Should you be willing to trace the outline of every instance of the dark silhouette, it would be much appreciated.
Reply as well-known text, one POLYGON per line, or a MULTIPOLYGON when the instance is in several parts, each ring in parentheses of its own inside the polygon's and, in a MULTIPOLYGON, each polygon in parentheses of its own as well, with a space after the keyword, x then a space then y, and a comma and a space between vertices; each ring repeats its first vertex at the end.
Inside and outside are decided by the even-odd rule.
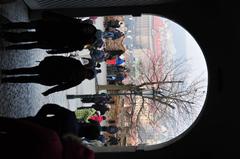
POLYGON ((102 94, 87 95, 83 96, 85 97, 81 97, 82 99, 80 100, 84 103, 98 103, 98 104, 100 103, 105 104, 109 102, 112 98, 111 96, 105 93, 100 93, 102 94))
POLYGON ((12 159, 14 158, 35 159, 91 159, 95 158, 94 152, 85 146, 84 147, 80 141, 79 143, 79 138, 74 135, 68 134, 63 136, 59 136, 54 130, 50 129, 28 120, 20 119, 16 119, 4 117, 0 117, 0 139, 1 159, 7 159, 5 158, 12 159))
POLYGON ((54 54, 65 53, 84 49, 84 47, 88 45, 92 45, 97 39, 95 33, 96 35, 97 30, 95 26, 88 22, 89 21, 85 22, 80 19, 76 19, 71 17, 67 17, 63 15, 59 15, 55 13, 44 12, 42 19, 29 22, 15 22, 4 24, 1 27, 3 31, 1 36, 6 40, 10 42, 16 43, 23 42, 32 42, 30 43, 24 43, 13 45, 7 46, 6 49, 32 49, 36 48, 49 49, 46 53, 54 54), (18 32, 9 32, 5 30, 11 30, 12 29, 34 29, 34 31, 18 32))
POLYGON ((103 34, 102 30, 98 29, 97 30, 95 34, 96 38, 96 41, 91 45, 92 49, 102 48, 100 47, 102 47, 104 43, 103 38, 103 34))
POLYGON ((111 134, 113 134, 117 133, 119 129, 117 128, 119 127, 113 126, 101 126, 98 121, 96 121, 89 119, 89 123, 80 123, 79 126, 79 132, 78 136, 83 137, 84 137, 89 140, 93 140, 98 139, 101 134, 101 131, 103 131, 107 132, 111 134))
POLYGON ((19 118, 22 120, 26 120, 38 124, 42 126, 53 130, 61 137, 67 134, 72 134, 80 137, 84 137, 90 140, 98 139, 101 134, 101 131, 105 131, 112 134, 116 133, 119 129, 115 126, 101 126, 98 122, 93 120, 89 120, 89 124, 82 121, 78 121, 74 112, 58 105, 56 104, 44 104, 37 114, 33 117, 19 118))
POLYGON ((17 0, 1 0, 0 3, 1 4, 5 4, 15 2, 17 0))
POLYGON ((56 86, 52 88, 51 88, 44 92, 42 94, 46 96, 52 93, 65 90, 78 85, 84 80, 87 79, 93 79, 96 75, 96 74, 101 72, 101 70, 95 70, 84 67, 80 61, 76 59, 68 57, 60 56, 49 56, 43 59, 38 66, 36 66, 28 68, 21 68, 9 70, 2 70, 2 74, 8 77, 2 77, 2 83, 37 83, 48 86, 56 86), (23 74, 29 74, 27 75, 10 77, 8 76, 16 75, 20 75, 23 74))
POLYGON ((104 51, 102 50, 94 49, 90 49, 90 55, 93 60, 97 62, 102 62, 106 60, 106 55, 104 51))
POLYGON ((56 104, 52 104, 50 103, 42 106, 35 116, 31 117, 21 118, 19 119, 30 121, 34 123, 36 123, 42 126, 53 130, 61 137, 66 134, 70 134, 77 135, 78 133, 78 121, 74 112, 67 109, 63 107, 56 104))

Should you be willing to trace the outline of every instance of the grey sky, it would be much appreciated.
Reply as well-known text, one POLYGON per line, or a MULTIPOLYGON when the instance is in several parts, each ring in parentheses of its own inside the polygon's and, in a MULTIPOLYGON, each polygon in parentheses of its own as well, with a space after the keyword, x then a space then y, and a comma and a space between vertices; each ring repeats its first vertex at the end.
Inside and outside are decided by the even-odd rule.
POLYGON ((205 59, 201 49, 194 38, 182 27, 179 25, 173 22, 169 21, 169 28, 172 32, 173 40, 176 51, 176 53, 174 59, 183 58, 187 60, 187 65, 189 65, 189 69, 191 76, 188 77, 192 79, 190 79, 188 80, 193 80, 200 75, 202 75, 202 78, 206 79, 207 82, 207 68, 205 59))

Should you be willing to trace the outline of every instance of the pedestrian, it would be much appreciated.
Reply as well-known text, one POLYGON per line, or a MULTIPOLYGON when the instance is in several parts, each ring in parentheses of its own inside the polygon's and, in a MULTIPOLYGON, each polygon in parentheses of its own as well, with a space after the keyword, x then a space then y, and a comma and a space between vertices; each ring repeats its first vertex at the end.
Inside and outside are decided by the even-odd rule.
MULTIPOLYGON (((80 138, 75 135, 68 133, 61 136, 56 131, 41 124, 41 125, 33 121, 26 119, 17 119, 4 117, 0 117, 0 140, 1 158, 7 158, 11 159, 15 158, 34 159, 84 159, 94 159, 94 153, 95 152, 83 145, 80 138)), ((59 123, 63 122, 66 123, 66 120, 61 120, 61 122, 55 122, 56 125, 62 125, 59 123)), ((69 127, 74 123, 70 122, 69 124, 63 124, 69 127)), ((50 107, 54 107, 52 104, 50 107)), ((69 116, 69 113, 66 114, 69 116)))
POLYGON ((88 120, 93 116, 96 114, 96 110, 94 108, 88 107, 87 108, 85 107, 82 109, 77 109, 75 112, 77 119, 83 121, 87 123, 89 122, 88 120))
POLYGON ((96 70, 89 69, 84 67, 79 60, 70 57, 58 56, 49 56, 47 57, 46 57, 40 62, 38 66, 31 67, 25 68, 20 68, 8 70, 2 70, 1 72, 2 76, 4 76, 1 80, 2 83, 36 83, 41 84, 47 86, 55 86, 42 93, 45 96, 49 95, 49 94, 65 90, 76 86, 86 79, 90 80, 96 77, 96 74, 101 72, 101 70, 96 70))
POLYGON ((111 134, 114 134, 118 132, 119 128, 115 126, 101 126, 98 122, 93 120, 88 120, 91 122, 87 123, 83 123, 85 122, 79 124, 79 132, 78 136, 80 137, 84 137, 89 140, 94 140, 98 139, 101 134, 101 132, 107 132, 111 134))
POLYGON ((23 118, 20 118, 20 120, 25 120, 37 124, 55 131, 61 138, 66 135, 69 134, 80 137, 83 137, 89 140, 94 140, 99 138, 101 134, 102 131, 107 132, 111 134, 115 134, 120 129, 114 125, 115 126, 101 126, 97 121, 91 120, 87 123, 83 121, 78 121, 74 112, 68 109, 56 104, 52 104, 50 103, 42 106, 42 107, 35 116, 31 116, 23 118))
POLYGON ((96 39, 94 43, 91 45, 90 44, 90 48, 95 49, 102 48, 104 44, 103 38, 103 34, 102 30, 98 29, 97 30, 95 34, 96 39))
POLYGON ((116 82, 123 81, 127 76, 124 72, 120 72, 115 75, 107 75, 107 80, 110 81, 115 81, 116 82))
POLYGON ((93 104, 91 107, 100 112, 101 115, 103 115, 108 111, 110 111, 110 106, 106 104, 96 103, 97 104, 93 104))
POLYGON ((24 120, 30 121, 37 124, 55 131, 60 137, 62 137, 66 134, 69 134, 78 135, 78 121, 74 112, 57 104, 49 103, 42 106, 35 116, 31 116, 19 119, 24 120))
POLYGON ((97 62, 101 62, 105 61, 106 57, 106 53, 102 50, 96 49, 90 49, 90 55, 93 60, 97 62))
POLYGON ((86 95, 82 96, 81 99, 82 97, 81 101, 84 103, 103 103, 103 102, 105 103, 109 101, 109 100, 113 98, 106 93, 102 93, 100 94, 86 95))
POLYGON ((25 22, 14 22, 3 24, 1 28, 4 31, 0 34, 4 39, 8 41, 17 44, 11 45, 6 47, 6 49, 35 49, 33 48, 50 49, 46 52, 52 54, 66 53, 78 50, 83 50, 87 45, 91 45, 97 40, 96 35, 97 30, 95 26, 91 24, 85 22, 80 19, 76 19, 71 17, 68 17, 54 13, 44 13, 41 19, 35 21, 25 22), (27 31, 21 32, 18 31, 20 29, 28 29, 27 31), (18 32, 10 32, 8 31, 14 29, 18 32))

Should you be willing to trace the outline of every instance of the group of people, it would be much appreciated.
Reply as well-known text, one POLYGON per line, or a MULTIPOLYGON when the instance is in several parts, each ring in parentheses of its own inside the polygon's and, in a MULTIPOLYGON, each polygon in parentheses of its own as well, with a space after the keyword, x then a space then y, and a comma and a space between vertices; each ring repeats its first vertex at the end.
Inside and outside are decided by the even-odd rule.
POLYGON ((118 127, 114 126, 101 126, 100 122, 94 119, 94 116, 90 116, 92 117, 88 119, 88 122, 86 122, 77 118, 75 112, 72 111, 59 105, 50 103, 51 104, 47 104, 43 105, 36 115, 30 117, 22 118, 20 119, 28 120, 33 122, 44 126, 54 130, 55 131, 61 136, 68 134, 76 135, 76 136, 90 140, 95 140, 99 138, 101 134, 102 131, 105 131, 111 134, 118 132, 118 127))
POLYGON ((114 59, 110 60, 108 60, 106 61, 107 65, 107 80, 109 84, 122 84, 124 79, 126 79, 130 71, 131 70, 127 67, 126 62, 124 58, 124 56, 116 56, 114 59))
POLYGON ((49 156, 50 159, 52 155, 57 156, 62 155, 66 158, 80 158, 93 159, 93 153, 96 147, 99 147, 112 145, 116 145, 120 142, 121 138, 113 136, 119 131, 119 129, 112 120, 108 122, 108 126, 104 125, 104 126, 100 123, 107 118, 99 118, 100 114, 95 114, 91 116, 87 119, 88 121, 83 120, 83 118, 77 118, 76 113, 59 105, 51 103, 49 103, 42 106, 38 112, 34 116, 30 116, 21 118, 12 118, 0 117, 0 137, 1 141, 0 146, 4 150, 14 152, 18 151, 20 156, 32 156, 29 158, 34 158, 33 156, 37 155, 44 156, 49 156), (62 144, 63 146, 63 155, 61 152, 62 148, 57 147, 62 144), (25 147, 30 147, 29 152, 23 149, 25 147), (53 135, 56 134, 59 139, 60 143, 58 141, 53 135), (17 146, 21 146, 23 144, 21 148, 17 148, 17 146), (106 137, 106 133, 109 134, 106 137), (10 147, 9 145, 14 144, 10 147), (8 144, 5 146, 3 145, 8 144))
MULTIPOLYGON (((109 125, 113 130, 115 126, 116 128, 116 123, 107 122, 112 120, 110 119, 108 119, 106 115, 106 113, 110 111, 110 104, 114 104, 114 99, 113 101, 112 97, 105 93, 101 93, 101 94, 88 95, 84 95, 81 97, 81 101, 84 103, 88 103, 88 104, 92 103, 92 105, 90 106, 82 107, 78 107, 76 111, 75 112, 76 115, 79 120, 88 123, 92 123, 90 122, 95 121, 101 124, 101 122, 105 121, 106 122, 102 125, 109 125)), ((88 140, 84 139, 85 143, 88 145, 96 146, 100 146, 115 145, 119 143, 119 137, 118 140, 115 136, 117 135, 115 133, 111 133, 111 135, 106 135, 102 134, 99 139, 93 140, 88 140)))
MULTIPOLYGON (((28 68, 20 68, 8 70, 6 69, 0 70, 0 83, 37 83, 48 86, 55 86, 41 94, 46 96, 52 93, 65 90, 78 85, 86 79, 90 80, 96 77, 97 74, 101 72, 101 70, 95 68, 100 67, 98 63, 114 58, 119 57, 125 52, 121 50, 113 50, 111 51, 103 49, 104 39, 112 38, 113 40, 125 35, 124 33, 117 29, 121 23, 117 20, 108 21, 106 30, 103 32, 95 27, 90 19, 83 20, 65 16, 50 12, 43 12, 41 19, 28 22, 15 22, 3 24, 0 27, 1 32, 0 33, 1 37, 7 41, 14 44, 5 47, 8 49, 34 49, 36 48, 45 49, 47 53, 52 55, 45 58, 36 66, 28 68), (86 66, 80 61, 71 56, 69 57, 57 56, 54 54, 61 54, 70 53, 74 51, 80 51, 84 49, 89 49, 91 58, 87 59, 88 63, 86 66), (22 31, 23 28, 26 31, 22 31)), ((107 78, 111 80, 110 77, 107 78)), ((120 78, 116 78, 115 80, 120 78)))
MULTIPOLYGON (((3 24, 1 26, 1 37, 7 41, 15 44, 6 46, 6 49, 32 49, 36 48, 45 49, 48 54, 58 54, 69 53, 73 51, 80 51, 86 48, 93 50, 99 47, 98 39, 99 41, 98 33, 100 30, 95 27, 91 22, 91 20, 83 20, 48 12, 43 12, 41 19, 28 22, 15 22, 3 24), (18 32, 20 28, 22 32, 18 32), (22 31, 23 29, 27 31, 22 31)), ((41 94, 45 96, 55 92, 62 91, 78 85, 86 79, 90 80, 96 77, 97 73, 101 73, 101 69, 96 69, 100 67, 98 63, 99 62, 92 58, 85 59, 89 63, 85 65, 79 60, 71 57, 52 55, 44 58, 37 66, 26 68, 20 68, 8 70, 4 69, 0 70, 0 83, 37 83, 48 86, 54 86, 41 94)))
POLYGON ((103 32, 100 30, 98 30, 98 39, 101 39, 96 43, 100 44, 97 49, 91 49, 91 50, 90 54, 92 58, 100 62, 101 62, 114 58, 114 57, 122 55, 125 51, 120 49, 118 50, 109 50, 105 48, 104 47, 104 40, 108 39, 113 40, 115 40, 125 36, 125 34, 121 31, 119 29, 123 23, 118 20, 110 20, 106 22, 105 29, 103 32))
MULTIPOLYGON (((4 48, 8 50, 16 49, 20 50, 33 49, 37 48, 46 50, 46 53, 52 55, 46 57, 35 66, 11 69, 0 69, 0 83, 36 83, 53 87, 41 93, 45 96, 77 86, 86 79, 89 80, 94 79, 98 73, 101 73, 100 64, 102 58, 97 54, 99 49, 103 44, 103 38, 106 38, 106 35, 111 36, 110 33, 105 33, 98 29, 93 25, 91 20, 83 20, 48 12, 43 12, 41 19, 28 22, 13 22, 0 25, 0 36, 5 40, 11 44, 4 48), (84 49, 89 49, 91 58, 82 58, 81 61, 71 56, 55 55, 60 54, 70 53, 74 51, 80 51, 84 49)), ((76 137, 86 142, 90 143, 95 140, 100 141, 105 145, 108 141, 112 143, 113 138, 106 139, 102 134, 104 131, 110 134, 114 134, 118 132, 119 128, 115 125, 102 126, 101 122, 106 119, 105 112, 109 110, 106 104, 104 100, 93 99, 93 103, 96 103, 90 108, 80 108, 77 110, 83 110, 92 109, 91 114, 83 113, 79 115, 75 112, 69 110, 59 105, 50 103, 43 105, 36 115, 18 119, 15 120, 27 121, 52 130, 57 133, 59 137, 63 140, 66 135, 71 135, 76 137)), ((90 102, 90 99, 82 99, 82 102, 90 102)), ((109 103, 109 98, 105 100, 109 103)))

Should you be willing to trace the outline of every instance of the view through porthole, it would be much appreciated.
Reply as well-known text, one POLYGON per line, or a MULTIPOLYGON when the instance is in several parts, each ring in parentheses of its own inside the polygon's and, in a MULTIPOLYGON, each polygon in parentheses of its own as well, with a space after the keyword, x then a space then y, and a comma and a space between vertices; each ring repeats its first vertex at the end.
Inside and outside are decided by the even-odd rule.
POLYGON ((120 129, 117 134, 111 135, 106 133, 107 136, 115 136, 118 140, 117 145, 124 146, 151 145, 159 144, 170 140, 181 134, 184 131, 192 124, 199 114, 204 104, 207 91, 207 69, 205 60, 202 52, 196 41, 187 31, 177 24, 167 19, 151 15, 143 15, 139 17, 127 16, 117 16, 97 17, 104 20, 103 30, 109 37, 104 39, 104 50, 108 52, 111 57, 105 62, 107 79, 102 81, 99 80, 96 89, 99 93, 103 92, 112 97, 114 104, 110 104, 110 111, 106 113, 108 120, 113 121, 120 129), (114 32, 114 35, 109 34, 114 32))
MULTIPOLYGON (((101 139, 93 141, 83 140, 85 144, 94 147, 134 146, 143 145, 154 145, 163 143, 176 137, 186 130, 195 120, 203 107, 207 92, 207 86, 208 80, 206 63, 202 51, 192 36, 182 27, 170 20, 158 16, 150 15, 143 15, 139 17, 128 16, 84 17, 77 17, 93 24, 100 31, 95 45, 100 46, 91 53, 91 46, 87 46, 81 51, 70 52, 66 54, 60 54, 60 56, 69 56, 80 60, 84 65, 88 65, 90 61, 85 58, 95 59, 100 65, 101 72, 93 80, 85 80, 79 85, 73 88, 52 94, 44 97, 41 93, 45 91, 48 87, 36 84, 1 84, 1 105, 0 112, 2 116, 19 117, 23 117, 33 115, 46 103, 55 103, 74 111, 80 120, 87 120, 91 117, 82 110, 87 109, 95 104, 99 109, 92 114, 94 118, 101 121, 102 126, 110 126, 108 132, 102 131, 101 139), (99 118, 100 114, 106 116, 106 120, 102 120, 103 117, 99 118)), ((33 49, 31 52, 6 50, 0 54, 1 68, 7 69, 24 66, 27 67, 34 66, 46 56, 51 56, 41 49, 33 49)))

